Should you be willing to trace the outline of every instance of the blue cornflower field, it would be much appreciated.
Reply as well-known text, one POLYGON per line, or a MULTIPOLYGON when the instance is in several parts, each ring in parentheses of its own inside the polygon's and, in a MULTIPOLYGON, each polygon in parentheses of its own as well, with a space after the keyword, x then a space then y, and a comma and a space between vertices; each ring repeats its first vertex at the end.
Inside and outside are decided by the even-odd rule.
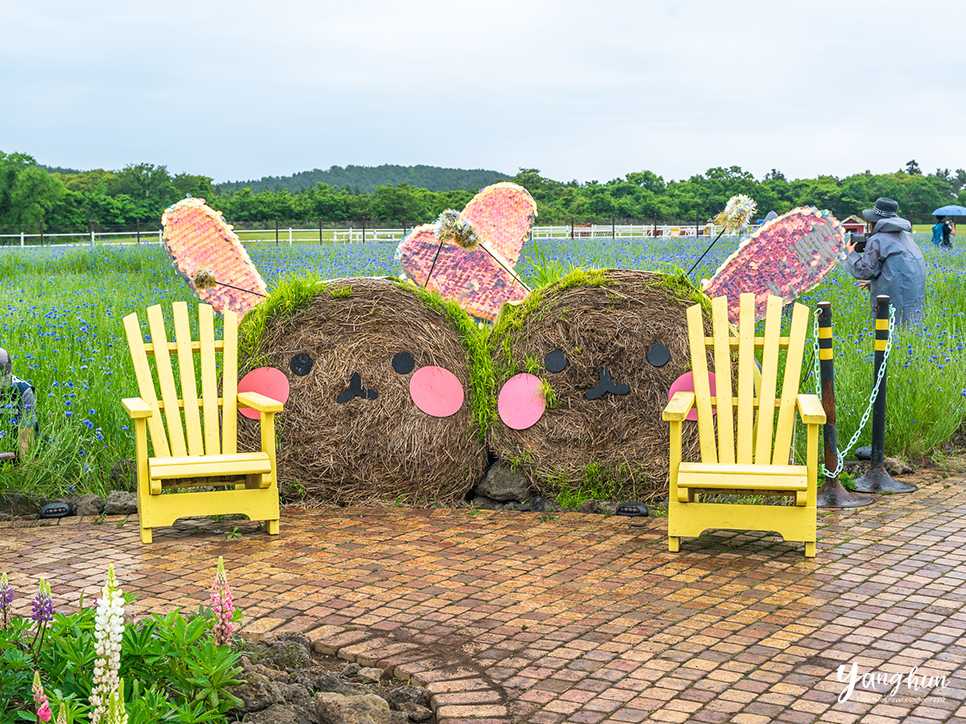
MULTIPOLYGON (((118 460, 133 458, 133 435, 119 400, 137 393, 121 322, 122 317, 157 303, 167 307, 175 300, 197 301, 158 244, 136 247, 111 247, 0 249, 0 344, 14 356, 14 373, 35 385, 42 432, 33 460, 0 468, 0 490, 28 490, 52 497, 70 491, 102 493, 110 487, 109 473, 118 460)), ((939 250, 922 234, 918 237, 929 266, 926 319, 922 325, 896 334, 889 370, 886 455, 915 459, 943 451, 966 417, 966 284, 966 253, 963 249, 939 250)), ((834 327, 838 437, 842 447, 854 435, 868 402, 872 384, 873 335, 867 295, 841 265, 818 287, 799 300, 813 308, 819 300, 832 303, 834 327)), ((516 270, 528 284, 537 285, 572 267, 625 268, 658 271, 690 267, 710 241, 684 237, 664 240, 539 240, 526 245, 516 270)), ((287 277, 313 275, 323 278, 398 275, 393 244, 352 244, 340 246, 311 245, 252 247, 248 251, 271 290, 287 277)), ((709 277, 735 246, 725 237, 691 274, 694 281, 709 277)), ((13 450, 14 440, 0 429, 0 450, 13 450)), ((868 444, 869 431, 866 427, 856 444, 868 444)), ((818 382, 809 374, 805 384, 813 390, 818 382)))

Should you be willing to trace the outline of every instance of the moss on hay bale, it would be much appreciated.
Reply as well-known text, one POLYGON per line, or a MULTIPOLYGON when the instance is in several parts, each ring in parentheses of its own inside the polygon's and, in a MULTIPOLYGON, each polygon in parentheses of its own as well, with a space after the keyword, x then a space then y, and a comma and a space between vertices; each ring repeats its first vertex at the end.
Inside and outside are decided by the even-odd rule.
MULTIPOLYGON (((651 502, 667 495, 669 427, 661 418, 672 382, 690 369, 686 309, 696 302, 706 303, 706 297, 683 276, 624 270, 580 271, 534 292, 519 305, 505 307, 489 338, 497 389, 516 373, 528 372, 541 378, 548 406, 543 416, 530 428, 516 431, 498 421, 488 427, 488 438, 493 455, 523 471, 542 495, 578 497, 598 496, 651 502), (622 395, 608 393, 595 400, 587 399, 586 393, 600 384, 602 370, 608 370, 615 385, 628 384, 630 391, 622 395), (545 356, 556 348, 564 352, 569 365, 560 373, 551 373, 545 366, 545 356), (668 347, 670 360, 659 368, 648 361, 648 349, 659 344, 668 347)), ((686 459, 697 451, 697 431, 686 425, 684 447, 686 459)))
MULTIPOLYGON (((290 397, 277 421, 277 459, 281 493, 323 503, 352 504, 375 500, 450 503, 461 500, 481 475, 487 456, 480 425, 494 407, 487 396, 492 385, 492 370, 481 332, 461 309, 409 284, 387 279, 357 278, 327 281, 287 280, 269 299, 246 316, 241 331, 240 374, 263 365, 283 370, 291 386, 290 397), (464 389, 464 404, 453 416, 437 418, 420 411, 410 396, 409 381, 415 371, 430 364, 453 372, 464 389), (392 364, 395 354, 409 351, 415 364, 408 373, 397 372, 392 364), (340 404, 336 398, 348 389, 355 374, 364 393, 340 404)), ((247 449, 257 449, 258 421, 240 420, 240 437, 247 449)))

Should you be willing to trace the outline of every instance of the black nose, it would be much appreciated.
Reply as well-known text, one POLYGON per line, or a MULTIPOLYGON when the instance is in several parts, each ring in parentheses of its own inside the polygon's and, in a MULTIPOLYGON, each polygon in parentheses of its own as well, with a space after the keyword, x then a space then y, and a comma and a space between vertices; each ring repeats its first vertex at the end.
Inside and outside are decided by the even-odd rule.
POLYGON ((372 400, 378 398, 378 392, 374 389, 367 389, 362 387, 361 376, 357 371, 350 376, 350 383, 347 389, 337 395, 336 402, 340 404, 346 403, 357 397, 363 399, 368 399, 372 400))
POLYGON ((599 384, 594 388, 585 392, 585 397, 590 400, 598 399, 608 392, 617 395, 624 395, 628 394, 630 389, 627 384, 615 384, 612 380, 609 370, 605 368, 600 371, 599 376, 599 384))

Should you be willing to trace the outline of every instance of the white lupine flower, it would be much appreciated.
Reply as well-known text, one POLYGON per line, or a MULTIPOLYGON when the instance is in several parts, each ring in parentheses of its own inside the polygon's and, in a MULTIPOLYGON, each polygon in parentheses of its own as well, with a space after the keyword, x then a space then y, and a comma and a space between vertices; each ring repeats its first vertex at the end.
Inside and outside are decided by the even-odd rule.
POLYGON ((105 724, 128 724, 128 718, 124 703, 123 684, 123 680, 119 680, 119 685, 117 689, 110 693, 105 719, 105 724))
MULTIPOLYGON (((90 698, 92 709, 90 720, 91 724, 98 724, 111 720, 104 718, 120 686, 118 675, 122 638, 124 630, 124 604, 123 593, 118 587, 112 564, 108 572, 108 579, 97 602, 97 610, 95 616, 95 651, 96 657, 92 692, 90 698)), ((128 720, 125 713, 122 721, 128 720)), ((123 705, 123 693, 120 699, 123 705)))

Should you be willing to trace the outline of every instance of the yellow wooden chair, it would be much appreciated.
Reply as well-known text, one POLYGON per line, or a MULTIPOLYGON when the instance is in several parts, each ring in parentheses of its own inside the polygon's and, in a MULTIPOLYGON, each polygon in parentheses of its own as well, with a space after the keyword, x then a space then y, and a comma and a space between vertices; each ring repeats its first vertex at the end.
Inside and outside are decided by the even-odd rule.
POLYGON ((795 303, 788 337, 780 337, 783 300, 777 297, 768 298, 763 337, 755 337, 754 294, 741 294, 738 336, 733 335, 727 312, 727 298, 721 297, 712 300, 713 337, 706 338, 701 305, 692 306, 687 313, 695 392, 677 392, 666 407, 662 418, 670 423, 670 484, 668 534, 669 551, 679 551, 680 537, 695 537, 710 529, 777 531, 786 541, 805 541, 805 557, 816 556, 818 429, 827 419, 817 395, 798 394, 808 322, 807 307, 795 303), (682 462, 682 427, 691 408, 696 408, 701 461, 682 462), (794 505, 775 505, 704 502, 705 496, 722 494, 794 496, 794 505), (796 410, 807 427, 806 465, 789 464, 796 410), (717 397, 709 393, 708 351, 713 350, 717 397), (779 351, 785 350, 784 380, 778 390, 779 351), (756 397, 756 349, 761 351, 760 388, 756 397), (733 387, 734 352, 737 348, 737 388, 733 387))
POLYGON ((145 344, 137 314, 130 314, 123 320, 141 397, 122 399, 122 404, 135 423, 138 510, 143 544, 152 542, 152 528, 170 526, 180 517, 231 514, 244 514, 252 520, 267 521, 269 534, 279 533, 279 504, 275 456, 274 414, 281 411, 283 404, 255 392, 237 393, 237 313, 225 311, 223 340, 215 341, 212 306, 199 304, 199 340, 192 340, 186 302, 173 303, 175 341, 168 343, 161 306, 150 307, 146 312, 152 344, 145 344), (260 412, 262 452, 237 453, 237 409, 250 407, 260 412), (199 486, 222 489, 163 494, 166 490, 199 486), (219 398, 216 354, 221 352, 222 390, 219 398), (148 356, 154 356, 160 401, 148 356), (200 355, 200 397, 198 391, 195 355, 200 355), (148 457, 148 434, 149 430, 154 456, 148 457), (177 367, 172 362, 172 352, 177 357, 177 367))

